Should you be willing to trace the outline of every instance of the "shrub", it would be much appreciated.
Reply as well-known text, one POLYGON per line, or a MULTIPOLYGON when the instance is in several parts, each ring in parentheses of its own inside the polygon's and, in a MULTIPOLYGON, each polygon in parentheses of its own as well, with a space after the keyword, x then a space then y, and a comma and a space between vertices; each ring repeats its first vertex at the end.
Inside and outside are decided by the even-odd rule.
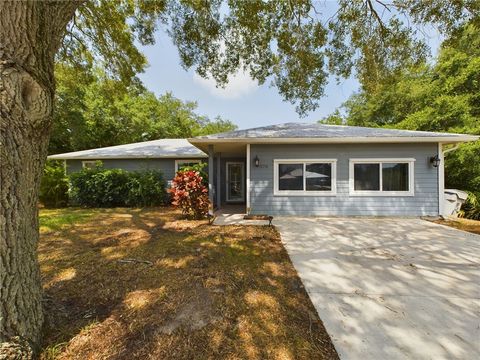
POLYGON ((207 163, 204 162, 200 163, 194 164, 190 166, 184 166, 179 169, 179 171, 195 171, 199 172, 199 173, 202 178, 202 182, 207 188, 208 186, 208 174, 205 170, 207 163))
POLYGON ((165 204, 166 196, 165 184, 161 172, 152 170, 141 172, 130 172, 119 169, 105 169, 98 166, 91 169, 85 169, 70 176, 70 199, 72 204, 81 206, 92 207, 140 206, 151 206, 165 204))
POLYGON ((45 165, 40 186, 40 202, 47 207, 65 207, 68 203, 68 179, 65 173, 64 165, 62 161, 56 161, 48 160, 45 165))
POLYGON ((128 184, 128 196, 125 203, 129 206, 152 206, 165 204, 167 196, 165 188, 165 183, 162 172, 153 170, 147 170, 149 171, 136 172, 130 173, 130 178, 128 184))
POLYGON ((168 190, 172 197, 172 205, 182 208, 182 213, 189 218, 197 219, 204 218, 208 213, 209 207, 208 188, 204 183, 200 171, 190 170, 179 170, 172 182, 172 187, 168 190))
POLYGON ((90 168, 86 168, 79 172, 71 174, 70 179, 70 199, 73 205, 92 207, 107 207, 124 206, 128 195, 128 183, 129 177, 126 171, 119 169, 104 169, 100 167, 90 168))
POLYGON ((480 220, 480 200, 479 202, 480 195, 469 192, 469 194, 459 213, 459 216, 462 217, 476 220, 480 220))

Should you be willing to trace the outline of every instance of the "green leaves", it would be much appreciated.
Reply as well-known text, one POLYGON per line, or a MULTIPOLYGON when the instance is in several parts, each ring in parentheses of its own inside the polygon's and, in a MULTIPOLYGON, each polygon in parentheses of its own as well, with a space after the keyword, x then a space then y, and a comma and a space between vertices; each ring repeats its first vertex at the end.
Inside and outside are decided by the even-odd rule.
POLYGON ((156 206, 165 204, 167 200, 167 195, 165 187, 165 183, 162 172, 154 170, 149 170, 134 172, 130 172, 120 169, 104 169, 100 167, 92 169, 85 169, 70 175, 70 200, 72 204, 81 206, 92 207, 105 207, 128 206, 134 207, 145 206, 156 206))
MULTIPOLYGON (((371 126, 381 126, 417 130, 480 134, 480 32, 473 22, 458 30, 442 44, 436 63, 414 65, 378 83, 376 87, 365 88, 342 105, 346 115, 343 119, 339 110, 323 121, 332 123, 341 121, 350 125, 371 126)), ((480 188, 480 145, 476 143, 461 144, 459 149, 448 154, 446 158, 446 186, 478 193, 480 188)))
POLYGON ((40 185, 40 202, 47 207, 63 207, 67 205, 68 201, 68 180, 66 176, 63 161, 53 161, 51 160, 46 162, 43 173, 40 185))
POLYGON ((82 68, 58 64, 56 68, 57 89, 53 131, 49 149, 50 153, 58 153, 165 138, 183 138, 232 130, 237 127, 232 123, 219 117, 213 120, 196 113, 197 104, 193 102, 184 102, 176 98, 170 93, 157 97, 137 82, 127 86, 121 81, 112 79, 104 72, 98 69, 88 70, 82 68))
POLYGON ((277 88, 284 99, 297 106, 297 111, 302 115, 317 108, 330 74, 342 77, 357 76, 366 91, 377 91, 377 84, 399 74, 405 66, 416 66, 427 58, 428 52, 423 33, 424 27, 433 27, 445 36, 452 36, 468 21, 479 23, 480 2, 475 0, 447 1, 426 1, 404 0, 385 1, 373 0, 339 0, 336 6, 327 6, 321 2, 306 0, 289 1, 267 0, 215 0, 209 1, 187 0, 95 0, 86 2, 79 8, 64 40, 62 50, 57 56, 60 61, 89 67, 100 64, 108 70, 109 76, 128 84, 135 80, 135 76, 147 66, 145 56, 137 49, 137 44, 154 44, 154 33, 161 25, 171 36, 179 51, 182 64, 185 68, 193 68, 203 77, 213 77, 221 87, 225 84, 230 76, 242 69, 261 84, 268 81, 277 88))

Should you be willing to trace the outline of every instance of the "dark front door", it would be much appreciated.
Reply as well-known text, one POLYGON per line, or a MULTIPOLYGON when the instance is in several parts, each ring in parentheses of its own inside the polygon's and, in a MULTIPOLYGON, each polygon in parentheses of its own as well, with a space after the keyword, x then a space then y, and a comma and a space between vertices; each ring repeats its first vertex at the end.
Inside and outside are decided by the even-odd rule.
POLYGON ((226 198, 227 202, 245 202, 245 166, 244 162, 226 162, 226 198))

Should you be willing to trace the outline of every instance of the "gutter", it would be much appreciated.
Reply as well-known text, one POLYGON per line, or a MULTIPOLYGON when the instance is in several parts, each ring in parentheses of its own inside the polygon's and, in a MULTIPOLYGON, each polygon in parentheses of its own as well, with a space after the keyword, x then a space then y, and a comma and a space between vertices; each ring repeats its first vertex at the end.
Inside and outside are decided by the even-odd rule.
POLYGON ((475 141, 479 139, 479 136, 461 134, 457 136, 446 136, 410 137, 324 137, 304 138, 300 137, 292 138, 264 138, 251 138, 247 137, 241 138, 217 138, 213 139, 199 138, 192 138, 186 139, 193 145, 224 143, 240 143, 244 144, 248 143, 265 144, 284 144, 288 143, 292 144, 305 143, 319 144, 326 143, 408 143, 439 143, 452 144, 462 142, 475 141))

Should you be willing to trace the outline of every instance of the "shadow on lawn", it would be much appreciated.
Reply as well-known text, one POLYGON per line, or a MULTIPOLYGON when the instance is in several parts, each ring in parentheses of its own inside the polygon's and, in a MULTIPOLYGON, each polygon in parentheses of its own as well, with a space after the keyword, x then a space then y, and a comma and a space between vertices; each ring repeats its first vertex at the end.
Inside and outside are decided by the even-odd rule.
POLYGON ((178 212, 167 209, 119 209, 113 212, 99 213, 88 222, 67 227, 62 230, 42 233, 39 252, 45 293, 47 320, 43 358, 108 358, 112 359, 153 358, 186 359, 201 358, 280 358, 337 358, 335 350, 292 266, 275 230, 267 227, 210 226, 204 221, 184 221, 178 212), (147 262, 118 262, 123 259, 133 259, 147 262))

